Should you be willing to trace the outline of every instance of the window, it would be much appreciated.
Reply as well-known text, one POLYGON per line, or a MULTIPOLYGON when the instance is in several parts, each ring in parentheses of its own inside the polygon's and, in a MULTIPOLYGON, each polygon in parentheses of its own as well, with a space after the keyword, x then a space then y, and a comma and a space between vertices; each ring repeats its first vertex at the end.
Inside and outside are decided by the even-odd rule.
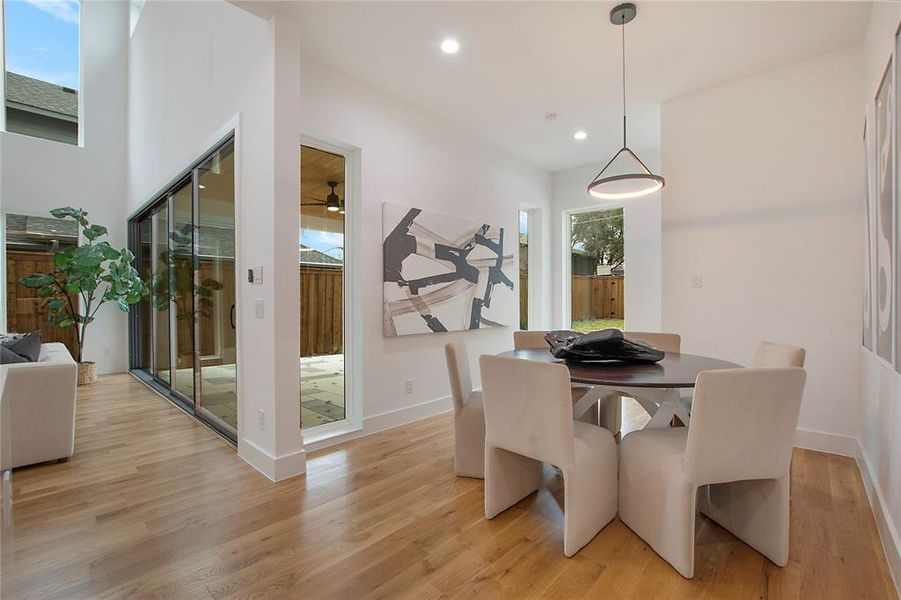
POLYGON ((71 144, 79 144, 79 34, 80 6, 78 0, 3 0, 4 24, 5 127, 6 131, 71 144))
POLYGON ((7 214, 5 221, 5 254, 7 281, 6 302, 7 325, 6 330, 12 332, 26 332, 40 330, 42 341, 65 343, 73 357, 78 355, 76 328, 60 328, 48 321, 48 309, 42 306, 44 299, 37 295, 38 290, 24 287, 19 283, 22 278, 36 272, 51 272, 54 268, 54 252, 79 244, 79 229, 75 221, 61 220, 49 216, 38 216, 14 214, 7 214))
POLYGON ((624 328, 624 285, 625 281, 623 208, 612 209, 570 214, 571 306, 571 328, 576 331, 587 332, 608 328, 624 328))

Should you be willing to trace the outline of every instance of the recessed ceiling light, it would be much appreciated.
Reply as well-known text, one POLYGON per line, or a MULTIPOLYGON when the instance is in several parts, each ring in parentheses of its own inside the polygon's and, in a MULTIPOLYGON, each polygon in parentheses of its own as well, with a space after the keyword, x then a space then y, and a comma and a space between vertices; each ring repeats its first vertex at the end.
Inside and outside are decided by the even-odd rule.
POLYGON ((457 40, 452 38, 445 38, 441 43, 441 50, 446 54, 454 54, 458 52, 459 48, 459 44, 457 40))
POLYGON ((575 132, 573 136, 575 140, 583 140, 587 138, 587 134, 588 133, 583 130, 578 130, 580 131, 575 132))

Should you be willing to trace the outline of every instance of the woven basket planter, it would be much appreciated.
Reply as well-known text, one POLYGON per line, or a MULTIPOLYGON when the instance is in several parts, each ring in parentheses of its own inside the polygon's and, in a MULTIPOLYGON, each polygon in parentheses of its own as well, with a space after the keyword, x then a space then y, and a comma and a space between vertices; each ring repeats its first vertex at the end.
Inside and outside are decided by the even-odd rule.
POLYGON ((78 370, 77 385, 86 385, 95 383, 97 379, 96 364, 93 362, 83 362, 78 364, 78 370))

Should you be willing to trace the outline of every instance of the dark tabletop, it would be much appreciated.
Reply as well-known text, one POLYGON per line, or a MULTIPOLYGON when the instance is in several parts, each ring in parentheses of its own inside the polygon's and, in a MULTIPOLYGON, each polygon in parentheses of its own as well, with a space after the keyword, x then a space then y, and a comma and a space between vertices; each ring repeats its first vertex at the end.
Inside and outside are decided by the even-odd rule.
POLYGON ((677 388, 692 388, 699 373, 705 370, 740 368, 741 365, 718 359, 689 354, 666 353, 664 359, 657 363, 612 362, 590 363, 568 362, 553 357, 549 350, 541 349, 522 349, 504 352, 498 356, 543 362, 567 364, 573 382, 620 387, 677 388))

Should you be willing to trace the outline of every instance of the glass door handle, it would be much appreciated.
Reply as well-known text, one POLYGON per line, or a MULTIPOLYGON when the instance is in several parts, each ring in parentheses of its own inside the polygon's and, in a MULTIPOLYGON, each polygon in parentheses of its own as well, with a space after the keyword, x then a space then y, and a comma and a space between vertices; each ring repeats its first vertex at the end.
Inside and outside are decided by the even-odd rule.
POLYGON ((230 310, 230 324, 232 329, 236 329, 236 325, 235 318, 236 314, 235 312, 236 308, 235 304, 232 304, 230 310))

